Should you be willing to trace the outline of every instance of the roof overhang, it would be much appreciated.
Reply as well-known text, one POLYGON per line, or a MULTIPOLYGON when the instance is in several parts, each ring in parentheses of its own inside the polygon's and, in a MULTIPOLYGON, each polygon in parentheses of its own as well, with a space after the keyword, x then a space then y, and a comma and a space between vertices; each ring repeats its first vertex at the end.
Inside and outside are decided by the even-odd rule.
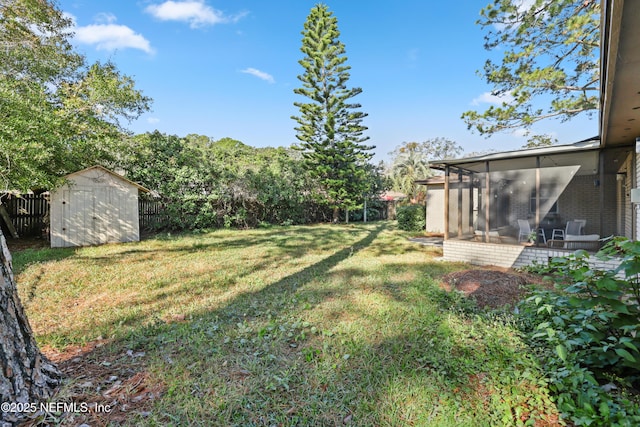
MULTIPOLYGON (((445 175, 440 175, 432 177, 425 179, 418 179, 413 182, 418 185, 433 186, 442 185, 445 183, 445 175)), ((469 177, 465 175, 459 175, 453 172, 450 176, 450 180, 457 180, 461 178, 465 182, 469 181, 469 177)))
POLYGON ((602 0, 601 7, 601 68, 600 131, 602 146, 608 148, 633 144, 640 135, 640 49, 637 44, 640 39, 640 1, 634 0, 602 0))
POLYGON ((494 153, 478 156, 452 160, 433 161, 429 166, 435 169, 445 170, 448 166, 464 173, 478 173, 485 172, 489 163, 490 171, 500 171, 524 169, 530 169, 538 167, 550 167, 574 165, 581 164, 581 174, 594 174, 598 169, 598 152, 600 148, 600 140, 596 138, 572 144, 533 148, 514 151, 494 153))

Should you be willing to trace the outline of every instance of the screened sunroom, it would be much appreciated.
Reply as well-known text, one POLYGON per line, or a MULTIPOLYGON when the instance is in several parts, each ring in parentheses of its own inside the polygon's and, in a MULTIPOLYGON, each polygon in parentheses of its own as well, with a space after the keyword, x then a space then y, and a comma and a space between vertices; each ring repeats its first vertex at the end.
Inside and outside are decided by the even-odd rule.
POLYGON ((562 145, 491 154, 475 157, 434 162, 431 166, 444 171, 444 216, 445 240, 453 240, 574 250, 583 249, 595 251, 606 237, 613 235, 634 236, 633 210, 628 196, 633 184, 633 148, 601 149, 598 138, 569 145, 562 145))

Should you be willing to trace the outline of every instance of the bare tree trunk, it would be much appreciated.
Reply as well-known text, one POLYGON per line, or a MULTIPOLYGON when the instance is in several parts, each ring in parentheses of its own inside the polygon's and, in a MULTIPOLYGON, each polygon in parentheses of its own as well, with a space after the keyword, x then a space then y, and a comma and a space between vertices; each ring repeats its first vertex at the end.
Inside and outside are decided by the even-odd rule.
MULTIPOLYGON (((4 237, 0 229, 0 268, 1 272, 0 283, 0 367, 2 371, 0 378, 0 402, 5 403, 29 403, 33 404, 43 401, 51 396, 60 382, 61 376, 60 371, 42 354, 38 348, 18 295, 12 268, 11 257, 4 237)), ((20 414, 4 411, 0 411, 0 424, 17 422, 20 418, 20 414)))
POLYGON ((333 209, 333 219, 332 219, 334 224, 337 224, 339 221, 339 208, 335 207, 333 209))

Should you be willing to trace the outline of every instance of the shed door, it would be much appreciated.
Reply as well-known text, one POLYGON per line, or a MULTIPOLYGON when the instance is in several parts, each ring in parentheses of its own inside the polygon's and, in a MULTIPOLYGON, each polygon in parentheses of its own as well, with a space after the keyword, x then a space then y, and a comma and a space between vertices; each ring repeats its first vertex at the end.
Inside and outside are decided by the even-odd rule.
POLYGON ((105 218, 108 218, 108 212, 100 212, 100 208, 97 204, 100 199, 103 195, 104 189, 82 189, 74 188, 68 191, 65 191, 63 209, 63 232, 66 237, 66 241, 72 246, 95 245, 106 242, 105 230, 106 230, 105 218))

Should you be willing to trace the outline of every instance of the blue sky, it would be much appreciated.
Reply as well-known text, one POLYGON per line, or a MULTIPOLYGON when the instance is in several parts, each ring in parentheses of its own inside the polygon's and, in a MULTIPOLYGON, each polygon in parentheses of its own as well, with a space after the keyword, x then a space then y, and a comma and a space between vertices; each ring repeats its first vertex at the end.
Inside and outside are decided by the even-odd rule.
MULTIPOLYGON (((181 136, 193 133, 215 138, 230 137, 255 147, 289 146, 296 141, 292 116, 299 113, 292 103, 304 100, 292 92, 299 85, 301 32, 310 10, 316 2, 304 0, 171 0, 106 1, 90 0, 60 0, 59 7, 74 19, 74 45, 92 61, 113 61, 123 73, 134 77, 138 88, 153 99, 153 110, 129 125, 135 134, 156 130, 181 136)), ((369 115, 365 121, 369 143, 376 146, 374 161, 388 160, 388 153, 404 141, 422 141, 437 137, 449 138, 461 145, 466 153, 494 149, 502 151, 520 148, 527 140, 517 132, 496 135, 488 139, 468 131, 460 117, 463 112, 472 109, 485 110, 491 103, 490 89, 476 72, 491 54, 483 49, 483 30, 475 23, 486 1, 468 0, 457 2, 410 0, 399 2, 376 0, 329 0, 324 2, 336 17, 351 69, 350 87, 362 87, 363 93, 355 99, 369 115)), ((569 143, 597 135, 597 120, 584 117, 567 123, 551 120, 537 126, 535 132, 553 135, 561 143, 569 143)))

